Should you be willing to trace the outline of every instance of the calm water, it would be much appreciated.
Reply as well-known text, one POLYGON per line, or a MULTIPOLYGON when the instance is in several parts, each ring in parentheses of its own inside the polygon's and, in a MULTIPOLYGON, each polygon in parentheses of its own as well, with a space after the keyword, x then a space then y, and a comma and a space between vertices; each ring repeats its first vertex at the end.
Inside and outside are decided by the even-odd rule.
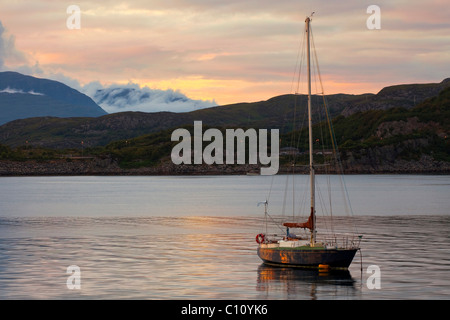
MULTIPOLYGON (((274 181, 271 177, 247 176, 193 177, 40 177, 0 178, 0 299, 301 299, 368 299, 450 299, 450 176, 351 175, 345 179, 359 233, 363 234, 361 272, 361 257, 358 252, 347 273, 330 274, 263 266, 256 254, 255 235, 261 231, 263 220, 263 207, 256 204, 265 200, 270 192, 270 207, 284 203, 274 192, 287 184, 283 177, 274 181), (79 266, 81 273, 81 290, 68 290, 66 283, 69 276, 66 271, 70 265, 79 266), (380 269, 380 289, 368 289, 368 265, 377 265, 380 269)), ((337 201, 336 223, 344 225, 348 220, 339 213, 344 206, 337 201)), ((307 184, 307 177, 299 176, 300 185, 307 184)), ((331 189, 337 188, 338 182, 332 178, 331 189)))

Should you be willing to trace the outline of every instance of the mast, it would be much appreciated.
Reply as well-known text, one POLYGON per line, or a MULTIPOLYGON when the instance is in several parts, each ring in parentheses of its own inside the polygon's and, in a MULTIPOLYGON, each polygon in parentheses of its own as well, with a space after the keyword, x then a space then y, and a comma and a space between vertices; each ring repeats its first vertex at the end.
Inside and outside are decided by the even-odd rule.
POLYGON ((307 36, 307 62, 308 84, 308 115, 309 137, 309 143, 310 165, 309 163, 310 171, 310 181, 311 203, 311 212, 310 217, 312 225, 311 232, 311 247, 313 247, 316 241, 315 212, 315 178, 313 162, 313 147, 312 126, 311 103, 311 81, 310 58, 310 17, 306 17, 305 24, 307 36))

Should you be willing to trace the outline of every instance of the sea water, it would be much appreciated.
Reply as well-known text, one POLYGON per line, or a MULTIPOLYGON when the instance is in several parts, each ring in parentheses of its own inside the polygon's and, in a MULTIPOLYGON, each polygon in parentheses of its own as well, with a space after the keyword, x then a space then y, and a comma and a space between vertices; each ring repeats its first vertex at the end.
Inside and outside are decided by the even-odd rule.
MULTIPOLYGON (((0 299, 242 299, 297 299, 312 300, 331 299, 360 300, 383 299, 450 299, 450 176, 402 175, 345 175, 345 193, 350 196, 353 219, 362 238, 361 247, 347 272, 324 272, 264 266, 257 255, 255 237, 264 227, 264 207, 257 204, 269 199, 269 212, 291 211, 288 201, 275 192, 290 184, 286 177, 251 176, 115 177, 0 177, 0 299), (77 266, 79 273, 71 273, 70 266, 77 266), (74 287, 74 276, 78 277, 78 287, 74 287), (379 272, 375 274, 370 266, 376 266, 379 272)), ((336 197, 337 206, 333 219, 339 226, 347 223, 348 218, 340 213, 344 206, 336 197)), ((308 176, 296 176, 301 185, 308 185, 308 176)), ((340 182, 333 176, 329 189, 334 189, 340 182)), ((294 193, 301 193, 298 186, 294 193)))

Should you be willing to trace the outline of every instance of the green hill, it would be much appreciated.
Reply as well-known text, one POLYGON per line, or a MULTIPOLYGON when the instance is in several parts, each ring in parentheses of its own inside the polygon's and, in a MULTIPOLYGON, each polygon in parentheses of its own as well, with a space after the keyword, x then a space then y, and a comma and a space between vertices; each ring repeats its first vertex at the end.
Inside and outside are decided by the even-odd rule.
MULTIPOLYGON (((385 110, 374 110, 359 112, 347 117, 340 115, 332 121, 335 134, 335 139, 339 148, 341 159, 348 170, 354 165, 363 166, 374 171, 384 163, 391 165, 400 160, 407 161, 419 161, 424 157, 428 157, 434 161, 450 162, 450 97, 450 87, 440 92, 438 96, 428 99, 412 109, 396 108, 385 110)), ((174 143, 170 141, 171 129, 158 132, 132 139, 113 142, 101 149, 101 153, 114 155, 123 166, 128 168, 158 164, 162 160, 170 161, 169 156, 174 143)), ((281 137, 281 147, 293 146, 303 151, 308 149, 308 136, 307 129, 285 133, 281 137), (291 145, 292 140, 295 144, 291 145)), ((314 126, 313 135, 325 143, 323 149, 332 149, 331 139, 326 138, 328 127, 324 122, 314 126)), ((296 159, 296 164, 307 164, 307 156, 301 156, 296 159)), ((290 155, 283 158, 281 163, 288 164, 293 159, 290 155)), ((319 162, 323 160, 323 156, 319 156, 319 162)), ((317 151, 323 150, 316 146, 317 151)))
MULTIPOLYGON (((380 170, 386 166, 390 168, 399 162, 423 161, 422 157, 427 157, 433 162, 443 161, 450 164, 450 142, 448 138, 450 133, 450 88, 446 88, 437 96, 427 100, 412 109, 396 108, 385 110, 374 110, 356 113, 348 117, 338 116, 332 121, 340 156, 346 170, 352 171, 356 166, 363 166, 367 172, 380 170)), ((176 143, 170 141, 172 130, 163 130, 158 132, 131 139, 116 141, 95 150, 98 155, 111 156, 119 161, 120 165, 124 168, 136 168, 144 166, 154 166, 159 164, 163 161, 170 162, 170 151, 176 143)), ((297 147, 301 152, 308 149, 308 134, 307 129, 284 133, 281 137, 281 147, 297 147), (294 146, 290 143, 295 140, 294 146)), ((324 122, 314 125, 313 135, 326 144, 321 147, 315 146, 317 152, 326 149, 332 149, 331 139, 326 138, 328 126, 324 122)), ((296 164, 308 164, 308 155, 299 155, 295 161, 296 164)), ((285 165, 291 165, 293 156, 281 156, 281 163, 285 165)), ((324 161, 324 155, 315 155, 319 163, 324 161)), ((190 130, 192 135, 192 126, 185 126, 190 130)))
MULTIPOLYGON (((27 141, 29 145, 53 148, 79 148, 82 140, 87 147, 104 146, 114 141, 134 138, 142 135, 175 128, 186 125, 192 125, 194 120, 201 120, 206 125, 217 127, 245 127, 273 129, 278 128, 282 132, 288 132, 304 126, 307 102, 306 95, 281 95, 268 100, 250 103, 240 103, 229 105, 213 107, 184 113, 158 112, 153 113, 133 112, 116 113, 98 117, 82 117, 62 118, 48 117, 34 118, 12 121, 0 127, 0 143, 13 147, 25 145, 27 141)), ((312 97, 313 105, 320 105, 325 97, 331 118, 337 117, 341 115, 347 117, 359 112, 370 110, 385 110, 395 108, 403 108, 408 110, 419 104, 425 99, 437 95, 441 89, 450 86, 450 82, 448 78, 440 83, 428 84, 399 85, 385 88, 377 94, 363 94, 359 95, 339 94, 312 97)), ((313 119, 315 123, 320 122, 326 116, 323 112, 313 119)))
MULTIPOLYGON (((345 172, 366 173, 380 173, 384 172, 395 173, 437 173, 450 172, 450 142, 448 138, 450 133, 450 87, 443 90, 436 96, 425 101, 413 108, 394 108, 386 110, 372 110, 355 113, 347 117, 339 115, 332 122, 335 134, 334 138, 339 146, 339 154, 345 172)), ((172 129, 167 129, 133 138, 114 141, 102 146, 93 147, 83 144, 83 149, 52 149, 27 145, 15 148, 0 144, 0 159, 23 162, 36 161, 47 164, 53 169, 56 163, 51 161, 71 161, 81 156, 88 157, 84 161, 91 159, 106 159, 106 163, 115 164, 121 167, 124 173, 137 168, 152 167, 158 172, 158 167, 165 168, 165 173, 169 172, 171 150, 176 143, 170 141, 172 129)), ((281 134, 281 147, 292 146, 291 141, 301 152, 306 150, 308 137, 307 130, 303 129, 281 134)), ((326 138, 328 127, 322 122, 313 126, 314 137, 324 143, 323 150, 315 146, 316 152, 332 148, 331 139, 326 138)), ((282 155, 280 161, 285 168, 291 168, 292 162, 300 166, 308 163, 308 155, 301 154, 294 159, 289 155, 282 155)), ((315 154, 315 158, 318 163, 331 160, 324 154, 315 154)), ((82 119, 66 119, 68 127, 78 122, 89 121, 89 118, 82 119)), ((76 174, 78 168, 66 173, 63 167, 59 172, 67 174, 76 174)), ((45 120, 47 124, 53 121, 60 123, 61 119, 50 118, 45 120)), ((58 133, 49 131, 50 137, 58 133)), ((186 128, 192 130, 192 125, 187 125, 186 128)), ((106 169, 103 163, 100 170, 106 169)), ((324 166, 317 169, 323 170, 324 166)), ((32 164, 27 168, 33 168, 32 164)), ((207 129, 206 124, 203 129, 207 129)))
MULTIPOLYGON (((195 120, 201 120, 206 125, 217 127, 227 127, 280 128, 281 132, 292 130, 294 114, 304 114, 307 99, 303 96, 284 95, 264 101, 252 103, 243 103, 209 108, 183 113, 161 112, 152 113, 134 112, 115 113, 95 118, 64 118, 46 117, 34 118, 12 121, 0 127, 0 143, 14 147, 24 145, 27 140, 30 145, 54 148, 73 148, 80 147, 81 140, 90 147, 103 146, 113 141, 134 138, 142 135, 193 124, 195 120)), ((345 104, 340 101, 354 98, 349 95, 335 95, 328 98, 336 103, 332 107, 333 116, 339 114, 345 104)))
MULTIPOLYGON (((202 120, 205 131, 208 126, 223 129, 230 127, 280 129, 281 147, 296 147, 301 152, 307 150, 308 133, 305 127, 306 96, 283 95, 264 101, 221 106, 184 113, 161 112, 155 113, 130 112, 113 114, 95 118, 89 117, 60 118, 52 117, 41 117, 12 121, 0 127, 0 160, 47 161, 53 159, 66 159, 68 154, 72 156, 85 156, 112 159, 125 169, 155 166, 170 162, 170 151, 176 143, 169 141, 174 128, 184 127, 192 129, 193 121, 202 120)), ((445 80, 439 84, 411 85, 388 87, 376 95, 330 95, 325 98, 330 111, 335 141, 339 147, 339 155, 345 170, 349 172, 450 172, 450 92, 449 81, 445 80), (411 90, 418 92, 417 96, 425 96, 436 91, 437 86, 444 89, 418 103, 409 105, 411 90), (364 100, 378 105, 375 109, 358 111, 358 106, 362 105, 364 100), (355 109, 347 115, 343 114, 352 104, 355 109), (390 108, 385 105, 395 106, 390 108)), ((323 121, 327 115, 319 113, 320 117, 314 118, 314 139, 317 144, 315 151, 332 149, 333 145, 323 121), (320 150, 319 143, 324 144, 320 150)), ((300 165, 307 163, 307 155, 301 155, 294 159, 290 156, 282 155, 281 164, 290 166, 294 163, 300 165)), ((324 152, 314 158, 320 163, 328 160, 324 152)), ((314 95, 313 106, 319 105, 324 97, 314 95)))

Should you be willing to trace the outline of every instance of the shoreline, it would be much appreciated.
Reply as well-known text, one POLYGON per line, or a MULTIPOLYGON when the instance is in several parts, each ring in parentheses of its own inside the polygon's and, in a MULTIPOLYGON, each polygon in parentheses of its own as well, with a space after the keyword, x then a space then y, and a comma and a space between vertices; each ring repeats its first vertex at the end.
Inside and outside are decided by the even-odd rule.
MULTIPOLYGON (((260 165, 250 165, 246 164, 242 165, 175 165, 172 163, 163 163, 157 166, 136 168, 121 168, 115 160, 109 158, 105 159, 101 158, 93 158, 68 161, 62 159, 41 161, 36 160, 22 161, 0 160, 0 177, 43 176, 200 176, 223 175, 242 175, 255 176, 260 175, 260 165)), ((428 175, 450 175, 450 163, 444 162, 423 163, 411 162, 399 162, 391 164, 379 165, 375 167, 357 163, 348 164, 344 163, 342 173, 335 170, 326 170, 321 167, 316 168, 316 174, 343 174, 347 175, 358 174, 396 174, 400 175, 405 174, 428 175)), ((304 166, 293 167, 291 166, 283 166, 279 168, 277 175, 292 174, 309 174, 308 168, 304 166)))

